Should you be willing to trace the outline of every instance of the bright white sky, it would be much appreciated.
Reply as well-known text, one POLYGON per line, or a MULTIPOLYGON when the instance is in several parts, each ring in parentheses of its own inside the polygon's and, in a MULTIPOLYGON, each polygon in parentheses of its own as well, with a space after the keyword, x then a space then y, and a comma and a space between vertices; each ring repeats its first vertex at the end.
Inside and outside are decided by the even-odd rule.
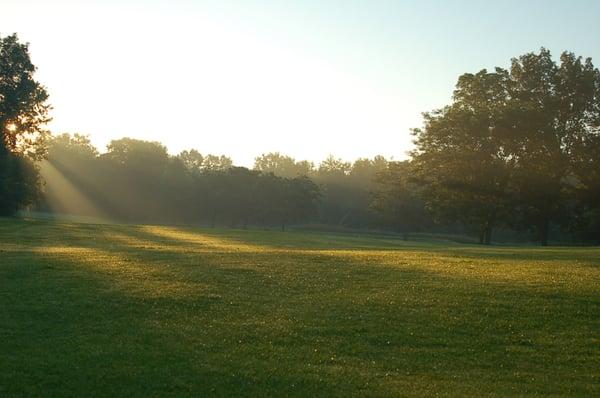
POLYGON ((411 145, 410 128, 421 125, 420 113, 447 104, 458 75, 496 66, 508 66, 510 58, 546 45, 556 56, 565 49, 600 60, 599 1, 506 1, 494 6, 478 1, 312 1, 225 1, 110 1, 49 1, 1 0, 0 36, 17 32, 22 40, 29 42, 32 59, 38 67, 37 79, 48 88, 53 106, 51 131, 88 133, 101 151, 110 140, 125 136, 163 142, 173 154, 192 147, 203 153, 228 154, 238 165, 252 165, 255 156, 275 150, 300 159, 320 161, 330 153, 348 160, 380 154, 398 159, 404 158, 411 145))

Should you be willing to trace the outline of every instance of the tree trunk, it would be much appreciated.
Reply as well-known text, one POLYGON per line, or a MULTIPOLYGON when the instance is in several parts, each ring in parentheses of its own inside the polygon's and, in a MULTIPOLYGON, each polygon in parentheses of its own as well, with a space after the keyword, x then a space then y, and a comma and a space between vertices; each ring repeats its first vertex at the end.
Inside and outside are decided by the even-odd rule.
POLYGON ((483 245, 485 242, 485 228, 481 228, 479 232, 479 244, 483 245))
POLYGON ((409 232, 404 232, 403 235, 403 239, 404 241, 408 241, 409 237, 409 232))
POLYGON ((283 223, 282 222, 281 227, 282 232, 285 232, 285 223, 283 223))

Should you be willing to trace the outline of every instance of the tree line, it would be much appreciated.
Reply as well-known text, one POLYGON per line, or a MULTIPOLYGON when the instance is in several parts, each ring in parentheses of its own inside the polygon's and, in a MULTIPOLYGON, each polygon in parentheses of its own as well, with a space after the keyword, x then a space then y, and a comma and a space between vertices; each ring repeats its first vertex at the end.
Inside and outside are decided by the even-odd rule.
POLYGON ((355 228, 382 228, 401 232, 407 237, 414 232, 435 230, 460 231, 475 235, 481 243, 490 244, 497 229, 531 233, 543 245, 547 245, 552 231, 567 232, 581 241, 600 241, 600 74, 591 61, 564 51, 557 63, 545 48, 513 59, 509 68, 463 74, 458 80, 450 105, 423 114, 424 126, 413 130, 415 147, 406 162, 389 161, 380 156, 348 162, 331 156, 318 164, 272 152, 256 158, 253 169, 235 166, 227 156, 205 155, 190 149, 172 157, 161 143, 122 138, 111 142, 101 155, 85 135, 51 135, 44 129, 50 108, 45 88, 35 81, 27 46, 14 35, 0 39, 0 214, 9 215, 24 207, 59 212, 56 201, 73 202, 76 196, 88 204, 78 210, 124 221, 198 223, 246 227, 250 224, 285 228, 288 224, 312 222, 355 228), (43 179, 59 178, 65 188, 52 191, 52 183, 43 179), (72 192, 70 200, 64 192, 72 192))
POLYGON ((89 137, 77 134, 61 134, 48 139, 46 160, 40 167, 41 176, 46 180, 46 192, 32 209, 40 211, 76 213, 132 222, 188 223, 245 227, 249 225, 285 227, 290 224, 312 222, 357 228, 374 226, 373 215, 369 208, 375 175, 387 167, 388 162, 381 156, 370 159, 359 159, 352 164, 330 156, 317 166, 308 161, 296 161, 291 157, 275 153, 264 154, 256 158, 253 169, 235 166, 228 156, 204 155, 196 150, 186 150, 174 156, 168 154, 166 147, 159 143, 126 138, 112 141, 102 155, 91 143, 89 137), (93 206, 77 206, 77 198, 62 198, 51 190, 60 183, 56 175, 69 183, 70 189, 93 202, 93 206), (61 202, 69 202, 61 208, 61 202))
POLYGON ((70 188, 93 204, 79 209, 71 198, 61 198, 60 193, 49 194, 38 203, 37 210, 56 211, 55 205, 61 206, 61 201, 68 201, 65 211, 129 222, 198 223, 246 228, 249 224, 264 226, 278 226, 283 229, 291 223, 305 222, 315 214, 319 196, 318 187, 305 176, 284 177, 232 165, 232 160, 224 156, 203 156, 195 150, 185 151, 176 156, 170 156, 163 144, 127 138, 111 141, 105 154, 99 154, 87 136, 63 134, 52 138, 49 143, 46 163, 41 166, 42 175, 47 174, 47 184, 56 184, 51 175, 56 175, 69 182, 70 188))

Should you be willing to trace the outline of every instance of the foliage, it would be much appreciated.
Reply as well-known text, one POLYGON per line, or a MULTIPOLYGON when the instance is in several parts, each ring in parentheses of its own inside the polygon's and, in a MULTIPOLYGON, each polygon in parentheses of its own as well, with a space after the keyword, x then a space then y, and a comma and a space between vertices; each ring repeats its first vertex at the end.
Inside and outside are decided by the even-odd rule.
POLYGON ((0 216, 9 216, 14 214, 21 208, 33 205, 36 200, 40 195, 41 189, 41 181, 39 176, 38 169, 31 159, 23 155, 10 153, 5 156, 0 158, 0 216))
POLYGON ((128 221, 220 224, 246 227, 250 224, 270 226, 313 221, 344 228, 383 227, 407 233, 430 228, 432 219, 444 228, 465 227, 483 243, 491 244, 493 229, 532 230, 543 245, 547 245, 551 231, 561 228, 590 241, 597 241, 597 215, 600 210, 600 73, 591 61, 565 51, 557 64, 545 48, 513 59, 509 69, 495 68, 493 72, 466 73, 459 77, 450 105, 424 114, 424 126, 414 130, 415 148, 408 162, 389 162, 382 156, 348 162, 331 155, 317 165, 272 151, 256 158, 253 170, 234 166, 231 158, 188 150, 171 157, 163 144, 127 138, 112 141, 101 155, 86 136, 62 134, 50 139, 44 125, 49 121, 46 89, 34 80, 35 66, 31 63, 27 44, 20 44, 16 35, 0 39, 0 214, 9 215, 34 203, 42 190, 38 166, 30 160, 41 160, 49 150, 48 162, 42 163, 42 174, 48 179, 46 202, 37 209, 85 213, 107 218, 128 221), (81 205, 77 210, 70 206, 74 196, 81 205))
POLYGON ((40 210, 61 211, 116 220, 197 224, 202 223, 247 227, 251 223, 266 226, 278 226, 309 221, 315 215, 319 200, 318 187, 305 177, 285 178, 241 167, 232 167, 230 159, 224 156, 204 155, 195 150, 185 151, 176 156, 170 156, 163 144, 126 138, 112 141, 102 155, 90 144, 89 137, 64 134, 54 137, 50 142, 48 162, 41 168, 48 176, 48 188, 53 189, 57 182, 48 169, 57 170, 59 179, 68 181, 72 192, 83 198, 87 205, 75 208, 74 198, 67 195, 61 199, 59 194, 50 195, 40 210), (69 203, 74 207, 69 212, 69 203))
POLYGON ((314 166, 311 162, 305 161, 296 162, 296 160, 291 157, 275 152, 261 155, 255 159, 254 169, 264 173, 272 173, 277 176, 282 177, 291 178, 299 176, 311 176, 314 172, 314 166))
POLYGON ((37 169, 30 159, 41 159, 45 153, 45 140, 48 133, 43 127, 49 121, 48 112, 50 106, 46 103, 48 95, 44 87, 34 80, 35 67, 31 62, 27 44, 20 43, 16 34, 0 38, 0 215, 11 215, 21 208, 32 204, 37 198, 40 186, 37 169))
POLYGON ((197 173, 212 171, 223 171, 233 167, 232 159, 224 155, 218 156, 209 154, 204 156, 194 149, 188 151, 182 151, 178 156, 190 171, 197 173))
POLYGON ((373 192, 372 208, 378 215, 380 224, 390 229, 404 233, 405 241, 411 232, 418 232, 431 226, 432 220, 426 209, 421 196, 420 187, 412 181, 413 170, 409 161, 402 162, 388 162, 386 168, 377 174, 375 181, 376 186, 373 192))
POLYGON ((510 71, 497 68, 493 74, 483 70, 475 74, 465 74, 459 78, 451 105, 424 115, 425 123, 424 128, 414 130, 416 148, 413 155, 418 177, 423 185, 428 204, 437 216, 449 220, 455 220, 479 229, 483 241, 489 244, 492 228, 502 224, 535 229, 543 246, 548 243, 550 224, 567 225, 569 200, 577 186, 593 198, 597 184, 594 155, 598 153, 600 109, 600 73, 593 66, 590 59, 583 62, 581 58, 566 52, 562 54, 559 66, 554 62, 549 51, 542 49, 539 54, 531 53, 513 59, 510 71))
POLYGON ((6 152, 26 154, 38 159, 44 157, 44 141, 48 133, 43 127, 49 121, 48 112, 51 106, 46 103, 48 95, 44 87, 33 78, 36 68, 31 62, 27 44, 20 43, 16 33, 0 39, 0 156, 5 156, 6 152))

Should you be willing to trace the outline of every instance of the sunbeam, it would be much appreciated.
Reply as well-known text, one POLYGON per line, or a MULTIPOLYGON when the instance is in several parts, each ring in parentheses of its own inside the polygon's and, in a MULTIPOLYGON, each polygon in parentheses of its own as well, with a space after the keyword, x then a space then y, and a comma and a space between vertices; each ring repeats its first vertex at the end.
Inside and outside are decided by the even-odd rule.
POLYGON ((55 214, 85 216, 93 217, 105 221, 108 217, 100 208, 79 189, 60 171, 48 161, 43 161, 41 165, 40 172, 45 182, 44 189, 46 202, 51 211, 55 214))

